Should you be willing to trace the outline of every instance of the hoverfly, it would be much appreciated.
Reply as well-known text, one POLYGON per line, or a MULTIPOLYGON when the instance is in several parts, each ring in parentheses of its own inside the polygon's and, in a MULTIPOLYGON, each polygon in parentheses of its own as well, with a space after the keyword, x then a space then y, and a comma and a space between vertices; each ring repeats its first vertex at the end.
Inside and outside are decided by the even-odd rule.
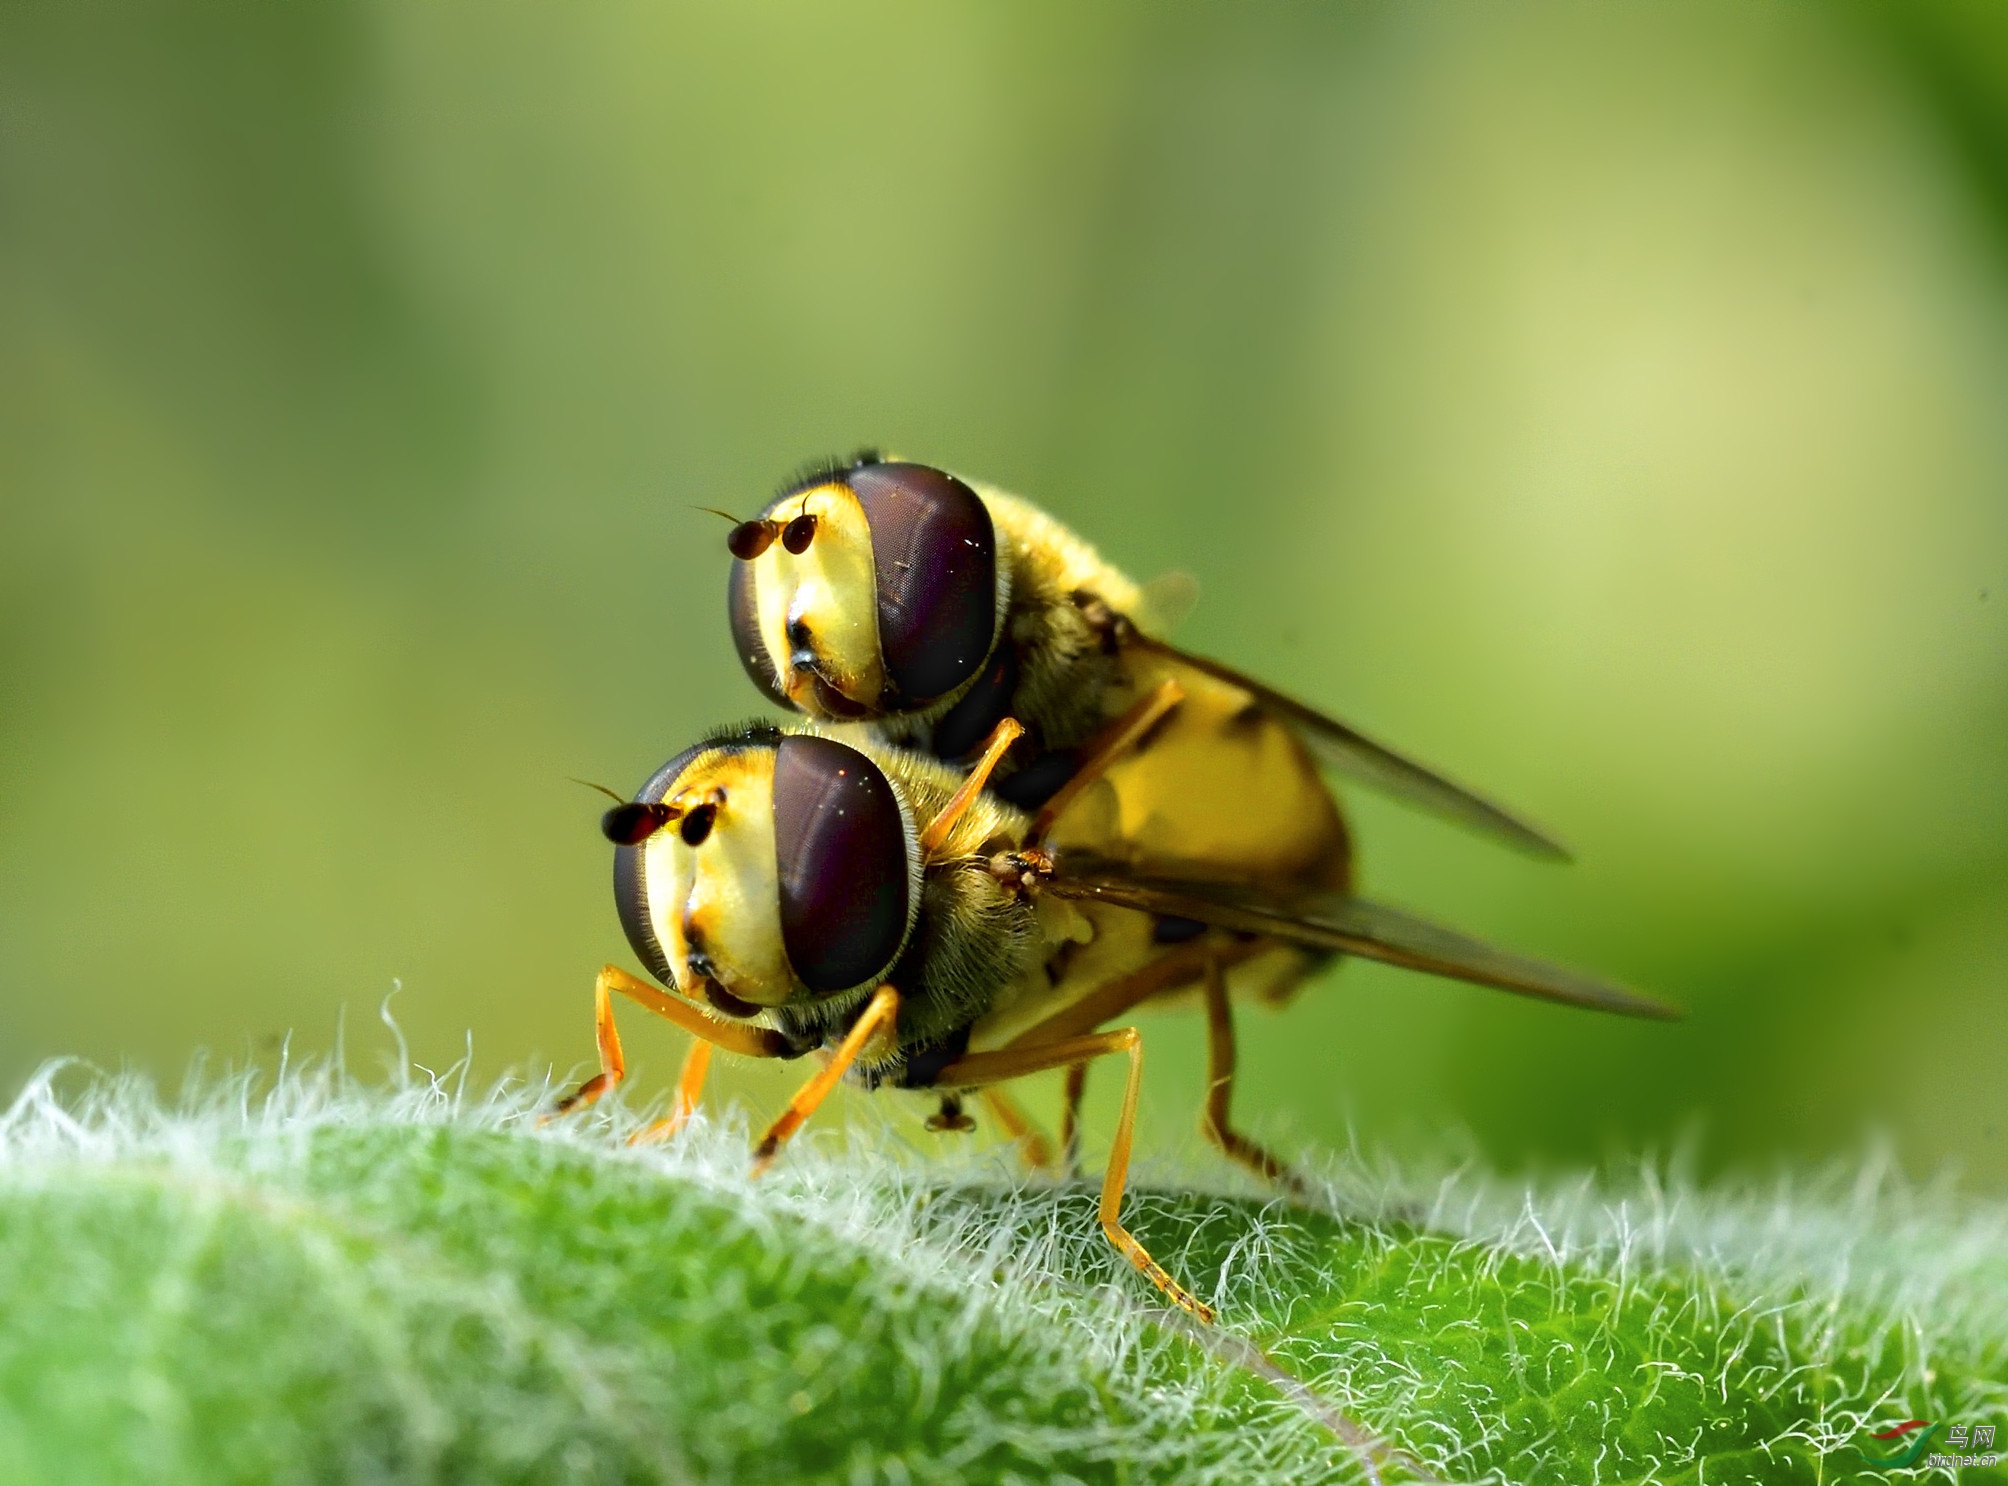
MULTIPOLYGON (((799 472, 753 519, 733 525, 728 608, 736 651, 750 677, 771 701, 863 737, 906 745, 965 765, 1000 718, 1013 717, 1026 733, 992 775, 992 789, 1008 802, 1035 810, 1067 793, 1073 807, 1058 821, 1056 841, 1134 864, 1179 864, 1183 874, 1260 884, 1284 896, 1350 894, 1355 886, 1352 838, 1321 770, 1329 768, 1539 856, 1566 860, 1563 849, 1523 820, 1349 727, 1217 662, 1174 648, 1163 637, 1192 588, 1179 574, 1141 586, 1103 560, 1089 544, 1027 501, 935 468, 866 452, 799 472), (1101 779, 1072 781, 1117 720, 1169 686, 1180 698, 1155 725, 1148 749, 1108 758, 1101 779)), ((1285 1002, 1330 956, 1284 939, 1240 973, 1247 993, 1272 1006, 1285 1002)), ((1227 1130, 1210 1109, 1203 1127, 1228 1153, 1288 1185, 1281 1165, 1227 1130)), ((1216 1059, 1232 1064, 1232 1026, 1224 1009, 1208 1020, 1216 1059)), ((1069 1071, 1062 1136, 1075 1130, 1085 1069, 1069 1071)), ((1160 940, 1195 931, 1190 918, 1166 916, 1154 928, 1160 940)))
POLYGON ((755 1151, 761 1171, 847 1072, 868 1086, 922 1090, 941 1102, 931 1128, 969 1128, 962 1098, 1020 1077, 1123 1054, 1128 1077, 1101 1191, 1099 1221, 1111 1244, 1180 1307, 1205 1322, 1213 1313, 1158 1265, 1119 1221, 1142 1071, 1142 1037, 1124 1015, 1145 1001, 1197 987, 1214 1030, 1208 1131, 1227 1153, 1259 1169, 1271 1158, 1229 1128, 1232 1063, 1229 993, 1262 988, 1277 954, 1351 954, 1575 1005, 1639 1016, 1670 1016, 1669 1008, 1619 986, 1508 953, 1335 889, 1265 886, 1197 864, 1159 870, 1095 851, 1095 832, 1066 822, 1077 800, 1119 762, 1154 752, 1156 731, 1183 699, 1169 680, 1101 732, 1065 786, 1031 814, 984 787, 1023 729, 1009 717, 996 724, 967 773, 923 753, 861 738, 841 741, 824 729, 752 726, 711 736, 668 761, 601 823, 615 846, 614 893, 625 936, 660 988, 609 964, 595 983, 595 1018, 601 1069, 557 1110, 589 1104, 620 1082, 625 1068, 610 995, 618 991, 696 1035, 669 1117, 643 1135, 672 1133, 696 1106, 712 1047, 769 1059, 824 1052, 827 1060, 768 1129, 755 1151))
POLYGON ((736 523, 726 543, 733 557, 727 605, 736 652, 755 685, 776 704, 822 721, 864 723, 876 737, 965 762, 999 720, 1010 715, 1026 729, 992 786, 1012 803, 1034 808, 1063 784, 1098 730, 1169 678, 1191 695, 1222 693, 1209 727, 1285 731, 1316 763, 1539 856, 1567 858, 1559 844, 1507 811, 1340 722, 1218 662, 1175 649, 1162 638, 1195 591, 1181 574, 1141 586, 1102 559, 1092 546, 1026 500, 926 465, 892 460, 870 450, 800 471, 753 519, 736 523))

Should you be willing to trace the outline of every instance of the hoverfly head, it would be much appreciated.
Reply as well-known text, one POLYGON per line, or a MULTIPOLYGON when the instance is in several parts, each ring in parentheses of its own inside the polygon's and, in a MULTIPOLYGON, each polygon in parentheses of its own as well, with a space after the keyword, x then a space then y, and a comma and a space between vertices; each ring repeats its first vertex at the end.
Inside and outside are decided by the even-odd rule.
POLYGON ((847 720, 918 710, 954 691, 976 674, 994 646, 1001 625, 996 535, 987 507, 969 486, 941 470, 862 454, 843 464, 820 466, 794 481, 754 520, 736 525, 728 542, 735 555, 728 605, 736 647, 748 672, 770 699, 817 717, 847 720))
POLYGON ((702 742, 657 769, 630 804, 608 812, 606 831, 616 840, 615 893, 622 925, 636 954, 657 978, 733 1016, 750 1017, 764 1007, 826 997, 876 983, 903 951, 919 907, 920 856, 909 811, 878 766, 862 753, 828 739, 756 727, 702 742))

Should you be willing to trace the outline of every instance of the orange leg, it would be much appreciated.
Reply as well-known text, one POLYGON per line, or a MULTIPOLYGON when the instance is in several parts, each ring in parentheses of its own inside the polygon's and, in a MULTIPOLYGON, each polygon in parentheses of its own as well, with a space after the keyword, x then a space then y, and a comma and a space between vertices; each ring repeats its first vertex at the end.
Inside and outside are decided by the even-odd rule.
POLYGON ((618 1033, 613 1017, 610 992, 617 991, 695 1035, 701 1042, 751 1057, 785 1057, 789 1046, 779 1034, 768 1029, 722 1021, 690 1003, 655 988, 613 965, 606 965, 595 982, 595 1030, 602 1071, 556 1105, 544 1118, 549 1119, 593 1104, 619 1084, 625 1075, 625 1064, 618 1033))
POLYGON ((1206 980, 1206 1003, 1208 1022, 1208 1079, 1207 1100, 1200 1119, 1201 1133, 1228 1157, 1300 1199, 1308 1195, 1304 1182, 1287 1166, 1266 1149, 1230 1128, 1230 1111, 1236 1067, 1235 1031, 1225 981, 1217 960, 1208 961, 1206 980))
POLYGON ((1096 782, 1121 754, 1132 748, 1168 712, 1184 699, 1184 691, 1175 679, 1167 679, 1102 730, 1090 744, 1082 765, 1041 808, 1026 839, 1028 846, 1041 843, 1065 809, 1087 788, 1096 782))
POLYGON ((687 1053, 675 1089, 670 1114, 631 1137, 631 1145, 647 1144, 669 1139, 679 1132, 695 1113, 707 1075, 713 1044, 701 1039, 694 1039, 687 1053))
POLYGON ((559 1102, 541 1118, 540 1123, 592 1105, 617 1086, 625 1077, 625 1062, 609 993, 609 976, 616 968, 608 965, 597 977, 595 987, 595 1036, 601 1071, 559 1102))
POLYGON ((942 810, 921 834, 919 844, 923 860, 931 860, 945 843, 953 828, 982 789, 1008 749, 1025 731, 1014 718, 1004 717, 992 730, 981 757, 942 810))
POLYGON ((1113 1053, 1127 1053, 1129 1070, 1121 1112, 1102 1186, 1099 1214, 1100 1225, 1113 1246, 1178 1306, 1205 1324, 1213 1321, 1215 1313, 1173 1280, 1119 1221, 1121 1201, 1126 1184, 1142 1070, 1142 1039, 1135 1028, 1125 1028, 1038 1046, 1014 1046, 996 1051, 969 1055, 943 1069, 938 1081, 944 1087, 975 1087, 1074 1064, 1113 1053))
POLYGON ((1089 1064, 1081 1062, 1069 1066, 1064 1086, 1061 1127, 1061 1141, 1066 1172, 1070 1178, 1079 1173, 1080 1116, 1089 1064))
POLYGON ((829 1060, 796 1094, 784 1112, 771 1125, 756 1149, 753 1175, 758 1176, 769 1168, 781 1147, 817 1109, 874 1036, 892 1033, 900 1003, 899 992, 889 984, 879 986, 866 1008, 829 1060))
POLYGON ((1027 1166, 1040 1171, 1053 1171, 1056 1167, 1055 1153, 1050 1142, 1025 1114, 1017 1103, 1001 1088, 987 1087, 978 1091, 986 1106, 1008 1136, 1019 1145, 1027 1166))
POLYGON ((687 1122, 696 1111, 710 1063, 712 1044, 696 1039, 688 1052, 676 1087, 672 1118, 680 1125, 687 1122))

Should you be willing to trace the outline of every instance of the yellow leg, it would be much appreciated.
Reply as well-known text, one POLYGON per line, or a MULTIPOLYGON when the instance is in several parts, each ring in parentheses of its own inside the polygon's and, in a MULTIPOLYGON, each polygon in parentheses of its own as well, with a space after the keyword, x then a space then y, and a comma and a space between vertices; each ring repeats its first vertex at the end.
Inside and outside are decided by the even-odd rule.
POLYGON ((1185 692, 1175 679, 1168 679, 1100 731, 1090 743, 1081 766, 1039 810, 1025 842, 1034 846, 1042 842, 1065 809, 1124 753, 1136 745, 1163 716, 1184 699, 1185 692))
POLYGON ((681 1130, 695 1112, 704 1086, 712 1052, 712 1044, 701 1039, 694 1039, 686 1055, 675 1090, 669 1116, 655 1122, 631 1138, 630 1145, 641 1145, 669 1139, 681 1130))
POLYGON ((1129 1069, 1121 1111, 1102 1188, 1099 1212, 1100 1225, 1112 1245, 1179 1307, 1204 1323, 1212 1323, 1215 1313, 1171 1278, 1119 1221, 1121 1201, 1126 1185, 1142 1071, 1142 1039, 1135 1028, 1125 1028, 1038 1046, 1014 1046, 992 1052, 969 1055, 943 1069, 937 1082, 944 1087, 975 1087, 1074 1064, 1113 1053, 1127 1053, 1129 1069))
POLYGON ((987 1087, 978 1091, 986 1106, 1010 1139, 1019 1145, 1026 1165, 1036 1170, 1049 1172, 1056 1169, 1055 1153, 1050 1142, 1025 1114, 1018 1104, 1001 1088, 987 1087))
POLYGON ((1089 1065, 1085 1061, 1069 1065, 1064 1085, 1061 1124, 1061 1141, 1066 1172, 1070 1179, 1079 1173, 1080 1117, 1089 1065))
POLYGON ((931 860, 946 841, 953 828, 980 792, 1008 749, 1025 731, 1014 718, 1005 717, 993 728, 980 758, 939 814, 932 820, 921 834, 919 843, 922 860, 931 860))
POLYGON ((1307 1196, 1307 1187, 1291 1169, 1263 1147, 1233 1130, 1229 1121, 1236 1066, 1236 1047, 1232 1011, 1219 961, 1209 959, 1205 984, 1208 1025, 1208 1095, 1200 1120, 1201 1131, 1224 1155, 1299 1198, 1307 1196))
POLYGON ((610 964, 602 969, 595 982, 595 1031, 602 1070, 543 1116, 547 1120, 594 1103, 619 1084, 625 1075, 625 1065, 609 994, 615 990, 697 1036, 702 1042, 750 1057, 783 1057, 789 1050, 786 1040, 769 1029, 721 1021, 693 1004, 659 990, 610 964))
POLYGON ((807 1121, 875 1035, 892 1032, 900 1002, 899 992, 889 984, 879 986, 868 1005, 824 1067, 808 1081, 770 1127, 756 1149, 753 1175, 760 1176, 772 1163, 782 1145, 807 1121))

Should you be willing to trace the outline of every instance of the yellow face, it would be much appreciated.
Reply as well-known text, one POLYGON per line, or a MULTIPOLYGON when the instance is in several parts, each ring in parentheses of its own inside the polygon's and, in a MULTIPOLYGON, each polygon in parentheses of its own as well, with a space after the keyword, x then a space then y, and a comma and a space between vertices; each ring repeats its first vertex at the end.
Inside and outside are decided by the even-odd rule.
POLYGON ((777 1006, 791 998, 796 981, 783 944, 775 842, 773 792, 775 753, 771 747, 702 753, 684 772, 666 802, 682 814, 644 842, 649 913, 655 936, 668 958, 679 988, 701 997, 706 980, 715 982, 732 998, 758 1006, 777 1006), (690 824, 708 806, 708 828, 700 834, 690 824))
POLYGON ((805 514, 815 517, 814 535, 806 549, 797 555, 776 540, 749 562, 756 622, 762 644, 779 674, 781 686, 792 705, 812 717, 842 721, 875 712, 886 686, 877 621, 877 592, 871 535, 865 513, 854 492, 833 483, 788 498, 770 513, 784 522, 805 514))

